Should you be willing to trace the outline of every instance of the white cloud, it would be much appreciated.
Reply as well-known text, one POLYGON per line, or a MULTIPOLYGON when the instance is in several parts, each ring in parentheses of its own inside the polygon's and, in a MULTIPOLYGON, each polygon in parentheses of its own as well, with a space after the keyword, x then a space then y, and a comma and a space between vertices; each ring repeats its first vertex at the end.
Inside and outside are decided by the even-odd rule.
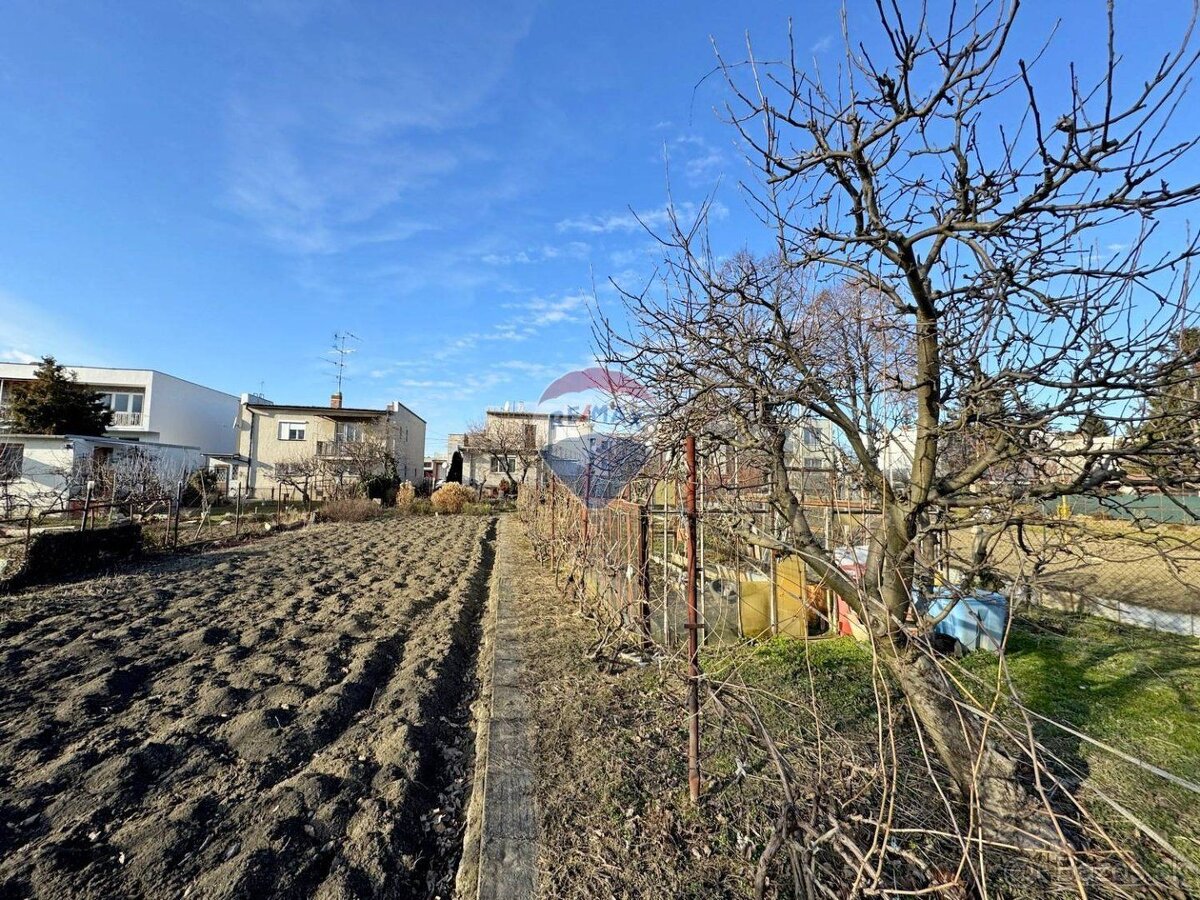
MULTIPOLYGON (((593 234, 606 234, 644 230, 664 229, 669 226, 673 214, 685 227, 695 222, 701 210, 696 204, 687 202, 673 206, 668 204, 656 209, 635 212, 631 210, 625 213, 594 216, 585 216, 561 220, 555 227, 561 232, 576 231, 593 234)), ((728 211, 723 205, 715 202, 708 207, 708 216, 713 219, 723 219, 728 211)))
POLYGON ((56 316, 41 305, 31 304, 0 290, 0 360, 11 362, 33 362, 45 355, 53 355, 60 362, 77 365, 104 365, 112 362, 107 353, 102 352, 76 330, 80 326, 56 316))
POLYGON ((828 51, 833 45, 834 39, 833 35, 824 35, 811 46, 810 51, 813 54, 819 54, 828 51))
POLYGON ((572 241, 562 245, 553 245, 547 244, 540 247, 508 253, 487 253, 481 257, 481 261, 488 265, 503 266, 534 264, 562 258, 573 259, 586 259, 592 249, 588 243, 580 241, 572 241))
POLYGON ((718 151, 710 149, 702 156, 687 160, 684 165, 684 173, 690 182, 695 183, 713 180, 725 166, 725 156, 718 151))
POLYGON ((458 135, 484 112, 509 70, 517 44, 528 34, 533 12, 525 0, 496 4, 470 16, 413 12, 383 5, 356 11, 364 26, 352 44, 330 38, 320 19, 327 12, 320 3, 303 0, 262 0, 259 11, 296 27, 282 38, 267 42, 257 68, 271 72, 271 78, 248 78, 230 97, 227 130, 229 154, 226 197, 229 206, 256 225, 271 242, 300 255, 334 253, 364 244, 402 241, 435 225, 406 210, 417 191, 429 188, 482 153, 458 135), (440 132, 437 142, 427 140, 430 131, 440 132))

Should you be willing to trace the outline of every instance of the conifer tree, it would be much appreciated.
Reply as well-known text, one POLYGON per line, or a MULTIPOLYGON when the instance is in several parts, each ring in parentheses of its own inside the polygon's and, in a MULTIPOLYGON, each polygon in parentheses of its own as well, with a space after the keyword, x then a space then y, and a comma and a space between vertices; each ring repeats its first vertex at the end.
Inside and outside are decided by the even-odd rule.
POLYGON ((112 414, 101 395, 77 381, 74 373, 70 373, 51 356, 45 356, 37 370, 33 380, 15 386, 8 411, 9 429, 17 433, 62 435, 66 434, 101 435, 111 422, 112 414))

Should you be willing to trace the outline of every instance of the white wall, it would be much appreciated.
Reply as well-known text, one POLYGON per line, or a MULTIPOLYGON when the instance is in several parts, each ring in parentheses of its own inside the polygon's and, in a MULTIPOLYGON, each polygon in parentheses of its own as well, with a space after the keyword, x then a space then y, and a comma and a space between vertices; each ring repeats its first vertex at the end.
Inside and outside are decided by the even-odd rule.
POLYGON ((71 471, 75 453, 66 438, 54 436, 2 435, 0 442, 23 444, 24 453, 20 478, 6 485, 0 485, 0 514, 20 514, 29 506, 38 509, 49 508, 66 499, 67 474, 71 471), (5 509, 6 505, 14 508, 5 509))
MULTIPOLYGON (((135 437, 139 440, 196 447, 207 453, 221 454, 236 452, 236 435, 234 424, 238 415, 239 397, 193 383, 153 370, 74 366, 64 364, 67 371, 75 373, 79 382, 99 390, 110 388, 140 388, 145 394, 142 425, 108 429, 107 435, 115 437, 135 437)), ((11 387, 7 381, 32 379, 37 364, 0 363, 0 383, 4 383, 6 393, 11 387)))
MULTIPOLYGON (((170 493, 175 482, 187 479, 191 472, 203 468, 206 462, 204 454, 198 448, 141 442, 135 443, 105 438, 73 437, 38 435, 0 435, 0 443, 22 444, 24 449, 20 478, 0 488, 0 514, 22 512, 27 505, 39 510, 63 507, 72 494, 69 483, 76 464, 84 461, 99 447, 112 448, 113 456, 110 464, 116 475, 116 491, 119 496, 123 472, 130 471, 132 454, 140 454, 146 462, 135 467, 143 477, 152 471, 170 493), (5 494, 20 505, 12 510, 5 510, 5 494)), ((80 485, 76 484, 74 494, 81 494, 80 485)))
POLYGON ((426 422, 398 401, 389 405, 389 414, 390 426, 400 477, 415 484, 423 479, 424 470, 426 422))
POLYGON ((150 426, 162 443, 197 447, 208 454, 230 454, 236 452, 237 437, 236 424, 239 412, 240 398, 159 372, 154 372, 150 395, 146 401, 150 426))

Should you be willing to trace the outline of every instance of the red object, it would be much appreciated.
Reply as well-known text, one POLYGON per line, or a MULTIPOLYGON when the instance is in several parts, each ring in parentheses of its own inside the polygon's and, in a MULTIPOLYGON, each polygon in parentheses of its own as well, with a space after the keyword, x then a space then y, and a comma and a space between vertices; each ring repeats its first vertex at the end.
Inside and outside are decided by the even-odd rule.
POLYGON ((700 792, 699 741, 699 691, 698 632, 699 626, 697 604, 697 555, 696 454, 695 437, 691 435, 686 437, 685 448, 687 471, 686 496, 687 548, 687 621, 689 658, 687 700, 689 727, 688 758, 689 788, 692 801, 698 801, 700 792))

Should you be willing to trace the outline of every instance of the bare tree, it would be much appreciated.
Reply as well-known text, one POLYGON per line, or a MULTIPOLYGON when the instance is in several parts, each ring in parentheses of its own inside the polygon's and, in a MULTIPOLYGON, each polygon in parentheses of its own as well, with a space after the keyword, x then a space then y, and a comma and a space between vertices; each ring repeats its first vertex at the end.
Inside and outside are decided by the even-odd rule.
POLYGON ((1188 265, 1199 245, 1171 215, 1200 199, 1200 187, 1177 172, 1200 138, 1178 132, 1173 120, 1196 62, 1191 21, 1179 23, 1180 43, 1132 85, 1121 84, 1110 2, 1106 64, 1092 85, 1072 66, 1054 99, 1038 85, 1046 59, 1017 57, 1010 43, 1019 3, 999 0, 949 9, 939 22, 922 4, 910 19, 896 3, 877 3, 879 39, 858 43, 846 35, 844 61, 832 78, 812 73, 797 61, 720 63, 731 93, 728 114, 760 179, 744 188, 772 243, 769 253, 723 260, 710 247, 703 219, 658 236, 666 250, 661 276, 642 291, 625 293, 629 326, 601 318, 597 330, 608 362, 623 366, 656 395, 659 440, 667 444, 688 430, 755 455, 770 474, 770 497, 785 526, 776 536, 747 530, 745 540, 802 557, 869 625, 878 657, 900 686, 965 803, 982 812, 984 830, 1032 848, 1069 844, 1038 779, 1022 779, 1017 754, 1026 753, 1041 771, 1035 747, 1008 746, 930 652, 931 618, 924 612, 932 545, 947 546, 947 532, 978 529, 977 553, 962 564, 982 569, 989 539, 1023 523, 1045 501, 1077 493, 1103 496, 1149 458, 1160 490, 1194 481, 1200 468, 1198 444, 1145 426, 1147 399, 1169 384, 1173 405, 1192 403, 1200 348, 1181 346, 1177 336, 1198 321, 1187 303, 1188 265), (809 416, 829 422, 864 492, 881 510, 861 583, 843 572, 817 532, 789 466, 788 435, 809 416), (906 478, 888 477, 882 451, 901 434, 910 438, 906 478), (1088 415, 1123 427, 1115 439, 1077 433, 1088 415))
POLYGON ((531 422, 520 418, 489 417, 481 422, 473 423, 467 430, 465 437, 468 447, 477 452, 485 454, 493 460, 498 460, 507 479, 513 485, 524 484, 530 474, 540 463, 539 447, 536 438, 536 428, 531 422), (515 459, 515 465, 509 462, 515 459))
POLYGON ((315 455, 298 455, 291 459, 275 462, 273 476, 280 488, 280 499, 282 499, 282 488, 287 487, 299 493, 303 503, 309 504, 317 493, 328 481, 328 467, 324 459, 315 455))

